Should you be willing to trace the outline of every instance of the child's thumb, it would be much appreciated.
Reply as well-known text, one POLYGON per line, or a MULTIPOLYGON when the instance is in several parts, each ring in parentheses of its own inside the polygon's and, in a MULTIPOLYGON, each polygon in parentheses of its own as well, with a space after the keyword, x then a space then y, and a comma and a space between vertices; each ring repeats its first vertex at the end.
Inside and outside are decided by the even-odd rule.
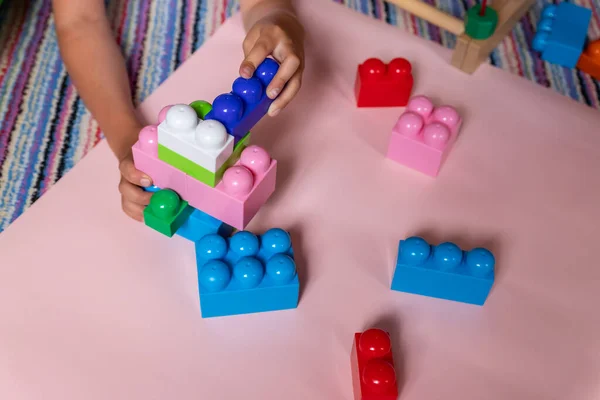
POLYGON ((123 177, 129 182, 135 185, 144 187, 148 187, 152 185, 152 179, 141 171, 137 170, 132 160, 128 158, 121 161, 119 167, 120 171, 123 177))

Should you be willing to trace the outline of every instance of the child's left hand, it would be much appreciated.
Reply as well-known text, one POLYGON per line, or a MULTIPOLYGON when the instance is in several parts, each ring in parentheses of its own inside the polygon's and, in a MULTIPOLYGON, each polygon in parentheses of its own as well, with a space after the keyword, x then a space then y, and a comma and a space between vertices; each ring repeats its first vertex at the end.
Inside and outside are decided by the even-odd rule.
POLYGON ((240 77, 250 78, 259 64, 271 54, 280 64, 280 68, 267 89, 267 95, 271 98, 278 97, 270 106, 268 114, 272 117, 276 115, 290 102, 300 89, 304 67, 304 30, 301 24, 293 14, 286 11, 274 11, 256 22, 249 31, 243 43, 245 58, 240 67, 240 77))

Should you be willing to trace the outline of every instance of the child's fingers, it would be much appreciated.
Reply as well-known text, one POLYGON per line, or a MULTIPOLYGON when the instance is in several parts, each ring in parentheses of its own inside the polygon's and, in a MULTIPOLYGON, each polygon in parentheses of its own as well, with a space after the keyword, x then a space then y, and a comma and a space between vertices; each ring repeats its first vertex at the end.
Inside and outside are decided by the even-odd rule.
POLYGON ((267 94, 269 98, 274 99, 282 91, 284 86, 296 73, 300 67, 301 61, 299 57, 293 52, 289 51, 288 54, 283 53, 282 62, 276 74, 267 88, 267 94))
POLYGON ((134 203, 143 207, 149 204, 152 193, 145 191, 139 187, 131 183, 124 179, 121 179, 119 186, 119 190, 125 200, 129 202, 134 203))
POLYGON ((135 185, 144 187, 148 187, 152 185, 152 179, 146 175, 142 172, 136 169, 134 164, 131 159, 125 159, 119 164, 119 168, 122 176, 129 182, 135 185))
POLYGON ((288 81, 286 86, 282 93, 277 98, 271 105, 268 111, 269 116, 276 116, 281 110, 287 106, 287 105, 299 91, 301 86, 301 82, 302 78, 301 71, 297 71, 295 75, 288 81))
POLYGON ((126 215, 127 215, 133 219, 142 222, 143 220, 143 213, 144 207, 140 205, 129 202, 125 200, 122 200, 122 208, 126 215))
POLYGON ((265 36, 261 36, 256 42, 252 48, 248 53, 242 63, 240 67, 240 75, 244 78, 248 79, 252 76, 258 65, 268 57, 274 49, 275 45, 271 39, 265 36))

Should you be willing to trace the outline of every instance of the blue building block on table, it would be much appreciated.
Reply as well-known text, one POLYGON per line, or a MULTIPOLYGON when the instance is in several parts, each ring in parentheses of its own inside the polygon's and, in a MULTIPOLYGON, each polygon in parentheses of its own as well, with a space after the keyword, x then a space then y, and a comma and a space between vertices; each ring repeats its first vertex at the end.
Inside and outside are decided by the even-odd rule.
POLYGON ((201 312, 203 318, 291 309, 297 307, 299 295, 299 284, 290 236, 286 231, 274 227, 259 237, 247 231, 238 232, 227 239, 215 234, 205 236, 196 243, 196 253, 201 312))
POLYGON ((476 248, 468 252, 461 250, 455 243, 446 242, 434 247, 419 237, 411 237, 399 243, 397 263, 391 287, 392 290, 478 305, 484 305, 494 281, 495 258, 489 250, 482 248, 476 248))
POLYGON ((533 40, 532 46, 536 51, 540 52, 543 60, 556 64, 571 68, 575 67, 583 51, 587 37, 587 33, 591 18, 591 10, 568 2, 563 2, 557 5, 549 5, 545 7, 542 12, 542 17, 538 23, 537 30, 533 40))
POLYGON ((224 237, 227 237, 231 235, 234 228, 209 215, 195 208, 190 216, 182 226, 177 230, 176 234, 185 238, 191 241, 198 241, 203 237, 210 234, 217 234, 224 237))
POLYGON ((273 100, 268 97, 266 93, 267 87, 279 69, 279 64, 271 58, 266 58, 257 68, 252 78, 246 79, 240 77, 235 80, 232 87, 232 92, 220 95, 216 97, 212 104, 212 110, 207 114, 205 119, 212 119, 221 122, 226 128, 228 133, 234 136, 235 143, 243 138, 266 114, 273 100))

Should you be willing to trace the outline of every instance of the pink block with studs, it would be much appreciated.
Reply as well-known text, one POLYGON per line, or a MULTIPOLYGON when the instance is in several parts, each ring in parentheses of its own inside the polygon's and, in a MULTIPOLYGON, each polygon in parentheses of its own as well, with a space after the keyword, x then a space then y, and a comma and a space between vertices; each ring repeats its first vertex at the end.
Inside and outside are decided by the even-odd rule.
POLYGON ((244 229, 275 190, 276 179, 277 161, 271 159, 267 151, 256 145, 249 146, 241 153, 240 158, 236 164, 226 170, 220 183, 213 188, 189 176, 158 158, 157 149, 157 126, 147 126, 140 132, 139 139, 132 148, 135 167, 148 175, 153 179, 153 184, 161 188, 168 188, 175 191, 192 206, 240 230, 244 229))
POLYGON ((241 154, 240 160, 234 165, 226 170, 221 181, 214 189, 191 177, 187 179, 187 200, 191 206, 200 210, 242 231, 275 190, 277 164, 277 160, 272 160, 265 150, 257 146, 249 146, 241 154))
POLYGON ((134 163, 137 169, 143 172, 152 178, 153 184, 161 188, 171 189, 178 193, 182 198, 186 198, 186 191, 187 187, 186 180, 186 175, 177 169, 158 159, 157 144, 158 144, 157 133, 157 126, 152 125, 144 127, 140 132, 138 140, 132 148, 134 163))
POLYGON ((392 131, 387 154, 387 158, 391 159, 403 165, 433 177, 437 176, 441 166, 457 137, 462 121, 461 117, 453 107, 447 106, 434 107, 432 102, 427 96, 414 96, 409 102, 405 111, 399 118, 392 131))

